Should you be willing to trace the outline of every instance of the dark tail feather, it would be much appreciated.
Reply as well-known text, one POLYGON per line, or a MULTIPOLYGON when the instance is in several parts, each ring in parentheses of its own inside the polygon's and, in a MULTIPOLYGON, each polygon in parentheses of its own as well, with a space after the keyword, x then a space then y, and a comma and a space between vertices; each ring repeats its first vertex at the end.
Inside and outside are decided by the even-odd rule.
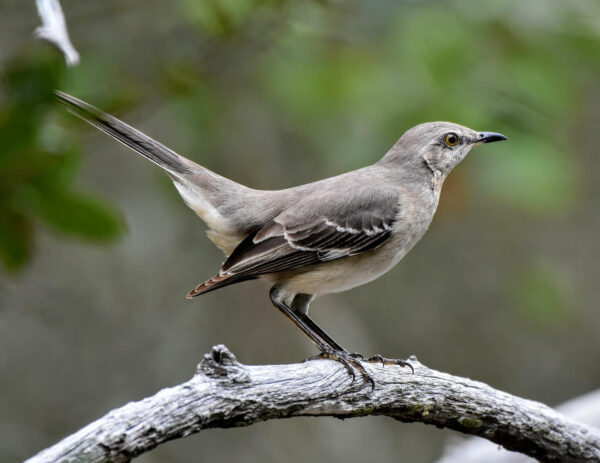
POLYGON ((150 160, 167 171, 174 174, 187 174, 192 172, 193 163, 148 136, 116 118, 107 114, 83 101, 66 93, 55 90, 55 94, 59 101, 69 111, 127 146, 150 160))
POLYGON ((216 275, 216 276, 198 285, 198 286, 188 293, 187 298, 191 299, 200 295, 226 286, 237 283, 258 278, 258 276, 236 275, 216 275))

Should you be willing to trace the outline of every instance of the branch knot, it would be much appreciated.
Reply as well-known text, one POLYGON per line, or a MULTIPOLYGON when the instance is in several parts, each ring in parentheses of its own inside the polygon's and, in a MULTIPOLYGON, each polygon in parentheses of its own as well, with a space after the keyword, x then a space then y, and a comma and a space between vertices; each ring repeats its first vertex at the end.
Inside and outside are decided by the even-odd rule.
POLYGON ((196 374, 203 374, 209 377, 216 378, 228 378, 234 383, 243 383, 251 381, 247 370, 242 364, 238 362, 234 354, 223 344, 213 346, 210 353, 205 354, 203 359, 197 366, 196 374))

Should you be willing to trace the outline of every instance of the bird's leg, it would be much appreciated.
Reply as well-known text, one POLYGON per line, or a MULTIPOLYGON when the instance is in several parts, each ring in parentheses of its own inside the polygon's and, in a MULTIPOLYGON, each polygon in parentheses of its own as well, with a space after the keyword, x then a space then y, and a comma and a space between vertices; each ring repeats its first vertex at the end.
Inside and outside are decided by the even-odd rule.
POLYGON ((322 339, 330 346, 335 350, 346 353, 352 355, 332 338, 310 318, 307 314, 301 313, 297 313, 298 317, 318 335, 322 339))
POLYGON ((324 341, 336 351, 341 352, 354 358, 355 362, 364 360, 371 363, 377 363, 381 362, 382 366, 389 365, 397 365, 403 367, 409 367, 414 375, 414 369, 410 363, 400 359, 389 359, 377 354, 365 360, 363 355, 359 353, 350 353, 340 345, 312 320, 308 315, 308 306, 313 296, 306 294, 299 294, 294 297, 291 307, 299 318, 315 333, 324 341))
POLYGON ((354 381, 355 375, 350 363, 343 358, 345 351, 340 352, 341 356, 337 356, 336 350, 323 340, 308 326, 305 323, 286 303, 278 299, 272 290, 270 295, 273 304, 305 334, 318 348, 322 352, 318 358, 330 358, 336 360, 342 363, 354 381))
POLYGON ((297 294, 292 301, 291 307, 295 314, 316 334, 334 350, 346 353, 349 353, 345 349, 332 338, 308 316, 308 306, 313 296, 306 294, 297 294))
POLYGON ((329 359, 337 361, 344 366, 354 381, 355 377, 353 366, 359 371, 365 380, 371 384, 373 390, 375 386, 374 381, 359 361, 343 348, 329 336, 313 321, 304 313, 295 311, 283 300, 282 296, 277 287, 273 287, 270 292, 270 296, 272 303, 302 331, 307 337, 313 341, 321 352, 315 359, 329 359), (326 338, 324 340, 319 334, 324 334, 326 338), (306 323, 306 319, 311 320, 306 323))

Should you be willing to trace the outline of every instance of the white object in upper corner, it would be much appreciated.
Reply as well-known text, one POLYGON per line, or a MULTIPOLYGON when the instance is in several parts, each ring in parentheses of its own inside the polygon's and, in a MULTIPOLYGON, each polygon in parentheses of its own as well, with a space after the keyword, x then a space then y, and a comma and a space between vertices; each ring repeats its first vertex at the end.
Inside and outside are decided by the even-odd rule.
POLYGON ((62 9, 58 0, 36 0, 38 13, 42 21, 42 25, 37 28, 34 32, 35 36, 46 40, 57 46, 63 54, 66 62, 68 66, 78 65, 80 59, 79 54, 72 44, 69 37, 62 9))

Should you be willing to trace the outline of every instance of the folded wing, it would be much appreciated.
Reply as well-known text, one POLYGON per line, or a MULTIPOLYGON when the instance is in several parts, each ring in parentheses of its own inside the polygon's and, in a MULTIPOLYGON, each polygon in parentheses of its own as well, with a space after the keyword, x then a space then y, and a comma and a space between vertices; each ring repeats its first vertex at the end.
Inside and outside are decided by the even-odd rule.
POLYGON ((218 275, 195 288, 187 297, 193 297, 219 287, 269 274, 355 255, 375 249, 386 241, 390 236, 399 211, 398 196, 397 191, 374 186, 358 191, 348 192, 347 196, 313 194, 305 198, 283 212, 270 222, 240 243, 222 266, 218 275))

